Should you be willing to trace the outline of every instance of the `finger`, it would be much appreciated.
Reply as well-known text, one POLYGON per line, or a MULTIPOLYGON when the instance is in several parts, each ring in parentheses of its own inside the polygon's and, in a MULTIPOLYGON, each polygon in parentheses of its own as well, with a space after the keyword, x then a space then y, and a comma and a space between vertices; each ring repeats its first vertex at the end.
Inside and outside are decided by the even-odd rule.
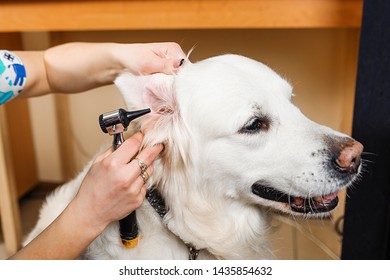
POLYGON ((161 152, 163 150, 163 146, 162 144, 158 144, 151 147, 148 147, 144 149, 138 154, 136 158, 129 163, 127 168, 129 173, 135 170, 137 170, 135 174, 138 176, 143 170, 143 165, 147 165, 147 171, 151 176, 151 172, 150 174, 148 169, 153 167, 151 166, 153 162, 161 152))
POLYGON ((169 58, 183 58, 187 57, 185 53, 183 51, 179 44, 172 42, 170 43, 163 43, 163 45, 161 45, 165 50, 166 57, 169 58))
POLYGON ((138 171, 137 176, 134 180, 134 183, 138 185, 136 186, 140 186, 142 187, 143 185, 147 185, 148 180, 149 180, 153 173, 154 169, 153 164, 151 164, 147 169, 145 172, 141 172, 141 169, 139 169, 138 168, 137 173, 138 171), (142 175, 144 174, 145 176, 142 175))
POLYGON ((158 144, 142 149, 136 157, 148 166, 152 164, 155 159, 156 159, 163 149, 163 145, 162 144, 158 144))
MULTIPOLYGON (((125 204, 134 209, 128 212, 131 212, 135 210, 142 205, 146 195, 147 184, 141 176, 141 174, 138 169, 137 171, 137 175, 134 176, 135 177, 131 179, 132 184, 129 184, 127 194, 123 195, 126 199, 125 204)), ((149 175, 149 179, 153 172, 153 165, 151 165, 146 171, 149 175)), ((127 176, 130 174, 126 174, 123 176, 127 176)), ((132 166, 134 167, 132 168, 138 168, 136 167, 132 166)), ((134 175, 134 171, 133 170, 133 175, 134 175)))
POLYGON ((154 59, 153 64, 149 64, 148 74, 161 73, 167 74, 171 74, 176 73, 183 64, 184 60, 185 59, 177 59, 179 58, 174 59, 170 59, 157 57, 158 58, 154 59))
POLYGON ((122 143, 122 145, 115 151, 110 155, 106 158, 109 159, 107 160, 115 158, 119 163, 128 163, 138 152, 140 148, 142 143, 143 137, 142 133, 138 132, 130 137, 122 143))
POLYGON ((166 62, 166 67, 168 67, 167 71, 169 71, 170 68, 173 68, 173 71, 176 73, 180 68, 180 67, 184 65, 185 61, 185 60, 186 59, 182 58, 178 60, 177 59, 169 60, 166 62))
POLYGON ((129 214, 141 206, 146 196, 146 192, 147 186, 142 182, 143 183, 138 183, 140 187, 137 194, 136 195, 132 194, 128 196, 132 198, 132 199, 125 204, 129 205, 133 205, 132 206, 133 209, 127 215, 129 214))

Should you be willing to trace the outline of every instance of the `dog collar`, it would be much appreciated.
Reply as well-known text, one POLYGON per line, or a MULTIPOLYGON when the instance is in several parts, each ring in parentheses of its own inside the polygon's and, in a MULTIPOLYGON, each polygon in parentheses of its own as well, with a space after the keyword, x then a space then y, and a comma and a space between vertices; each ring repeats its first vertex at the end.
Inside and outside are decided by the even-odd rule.
MULTIPOLYGON (((152 188, 147 190, 146 197, 146 198, 150 204, 161 218, 162 218, 166 215, 167 211, 164 199, 163 198, 160 193, 155 186, 152 186, 152 188)), ((188 249, 189 253, 188 258, 189 256, 189 260, 196 260, 199 254, 200 250, 195 248, 192 244, 189 244, 184 242, 188 249)))
POLYGON ((153 186, 152 188, 147 190, 146 197, 146 198, 150 204, 158 214, 162 219, 166 214, 167 212, 165 202, 159 191, 153 186))

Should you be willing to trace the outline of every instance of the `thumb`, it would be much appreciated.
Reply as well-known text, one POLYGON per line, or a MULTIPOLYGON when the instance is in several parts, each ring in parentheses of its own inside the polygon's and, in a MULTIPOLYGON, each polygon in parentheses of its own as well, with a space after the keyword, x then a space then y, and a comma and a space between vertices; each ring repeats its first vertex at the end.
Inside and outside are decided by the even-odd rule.
POLYGON ((151 70, 151 74, 156 73, 172 74, 177 72, 179 69, 184 63, 184 59, 174 59, 160 58, 155 61, 154 65, 151 65, 153 69, 149 69, 151 70))

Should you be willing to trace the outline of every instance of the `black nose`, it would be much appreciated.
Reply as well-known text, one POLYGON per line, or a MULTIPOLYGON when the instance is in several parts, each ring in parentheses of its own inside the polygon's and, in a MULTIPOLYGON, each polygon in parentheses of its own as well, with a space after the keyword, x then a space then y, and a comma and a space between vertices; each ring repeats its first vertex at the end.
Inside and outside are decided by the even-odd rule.
POLYGON ((363 145, 359 142, 352 139, 342 143, 337 144, 336 155, 334 161, 336 167, 340 172, 353 174, 357 172, 361 162, 361 154, 363 150, 363 145))

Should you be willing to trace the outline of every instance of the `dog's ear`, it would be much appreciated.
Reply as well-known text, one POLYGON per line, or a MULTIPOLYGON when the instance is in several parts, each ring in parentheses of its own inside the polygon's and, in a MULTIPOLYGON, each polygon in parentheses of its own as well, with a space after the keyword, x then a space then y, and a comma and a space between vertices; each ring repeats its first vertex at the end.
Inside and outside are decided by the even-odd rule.
POLYGON ((135 76, 130 73, 126 72, 121 74, 116 78, 115 83, 123 97, 129 110, 135 109, 136 110, 141 109, 146 107, 150 108, 153 114, 163 115, 172 114, 174 110, 175 103, 173 91, 174 75, 157 74, 144 76, 135 76))
MULTIPOLYGON (((177 119, 178 112, 174 87, 175 75, 156 74, 144 76, 136 76, 126 72, 121 74, 116 78, 115 83, 124 98, 128 110, 137 110, 147 108, 151 108, 151 113, 137 120, 140 130, 144 132, 148 131, 153 128, 161 132, 158 136, 157 133, 147 133, 152 134, 155 141, 165 142, 168 139, 163 139, 164 135, 169 135, 169 133, 163 133, 173 125, 174 119, 177 119)), ((151 135, 146 138, 151 138, 151 135)))
POLYGON ((164 163, 165 167, 172 166, 176 169, 181 168, 187 164, 189 160, 188 154, 189 146, 189 132, 187 127, 182 120, 176 97, 175 82, 175 75, 156 74, 145 76, 135 76, 129 73, 123 73, 114 81, 125 100, 128 110, 137 110, 145 108, 150 108, 152 112, 138 119, 134 122, 145 135, 143 145, 148 146, 160 143, 164 143, 164 150, 162 157, 167 159, 164 163))

